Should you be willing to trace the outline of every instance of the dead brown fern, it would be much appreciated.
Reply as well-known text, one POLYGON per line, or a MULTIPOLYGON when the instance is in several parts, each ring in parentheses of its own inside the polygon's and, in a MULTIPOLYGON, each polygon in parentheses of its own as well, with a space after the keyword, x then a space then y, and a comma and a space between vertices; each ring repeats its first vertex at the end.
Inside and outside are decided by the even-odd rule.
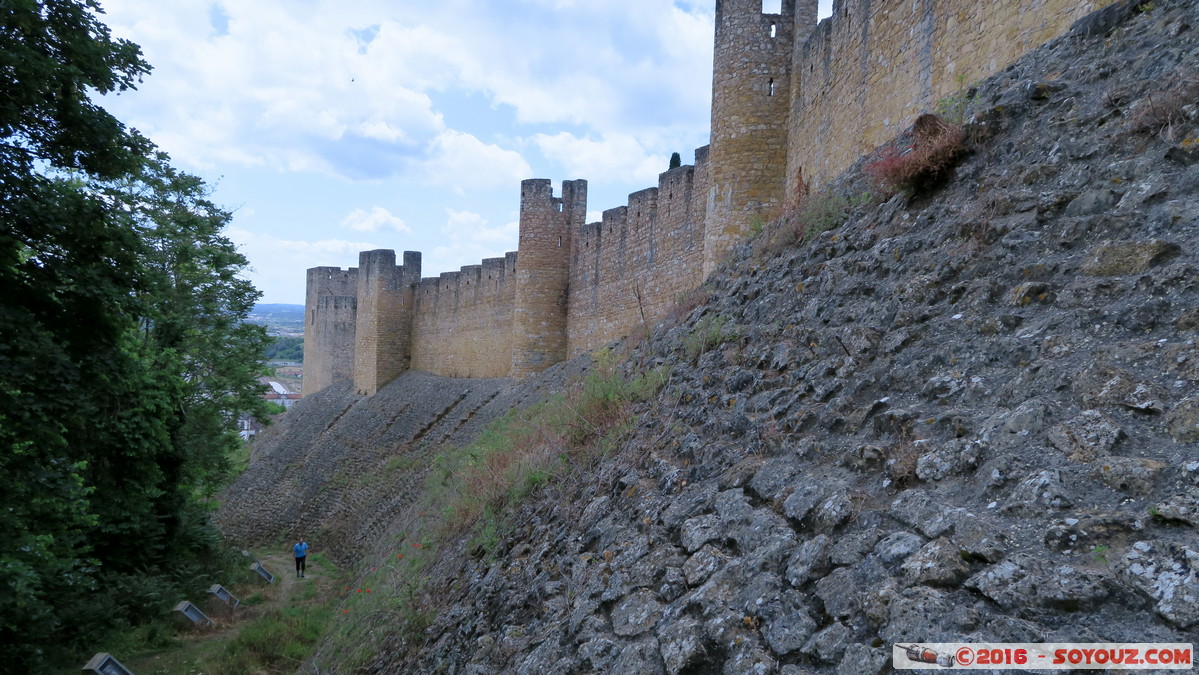
POLYGON ((1199 76, 1181 77, 1168 89, 1147 95, 1141 102, 1136 111, 1129 119, 1128 128, 1131 132, 1158 136, 1163 140, 1172 144, 1176 139, 1176 130, 1187 121, 1188 107, 1199 106, 1199 76))
POLYGON ((906 150, 891 145, 881 149, 873 160, 866 164, 864 172, 884 188, 911 195, 927 191, 941 184, 967 151, 965 132, 961 126, 947 121, 937 115, 925 114, 918 117, 912 128, 912 143, 906 150))

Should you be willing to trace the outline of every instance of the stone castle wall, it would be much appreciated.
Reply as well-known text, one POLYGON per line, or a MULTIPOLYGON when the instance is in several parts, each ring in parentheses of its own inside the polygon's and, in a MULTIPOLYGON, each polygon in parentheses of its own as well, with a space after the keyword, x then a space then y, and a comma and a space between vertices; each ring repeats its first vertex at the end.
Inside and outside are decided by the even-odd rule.
POLYGON ((696 150, 696 165, 672 169, 660 175, 658 186, 630 194, 628 205, 605 211, 601 222, 587 224, 576 233, 572 254, 568 307, 569 337, 568 354, 572 356, 589 351, 629 334, 645 321, 652 323, 667 313, 679 295, 698 286, 703 280, 704 225, 708 179, 707 147, 696 150))
POLYGON ((423 279, 416 285, 412 369, 454 377, 507 377, 512 364, 513 313, 515 302, 517 253, 509 253, 503 258, 484 259, 481 264, 464 267, 458 272, 444 273, 439 277, 423 279))
POLYGON ((516 271, 516 292, 513 316, 514 329, 511 374, 518 377, 538 372, 567 358, 568 292, 570 277, 572 234, 583 226, 586 216, 587 185, 585 180, 564 181, 561 198, 553 198, 551 181, 542 178, 522 181, 520 217, 519 250, 516 271))
POLYGON ((907 129, 919 114, 933 110, 939 101, 992 74, 1066 30, 1076 20, 1114 0, 836 0, 832 13, 793 50, 790 117, 787 127, 787 185, 793 186, 800 175, 814 187, 836 176, 864 154, 907 129))
POLYGON ((817 0, 783 0, 779 14, 764 13, 761 0, 716 0, 711 146, 696 151, 696 163, 661 174, 658 186, 631 194, 627 205, 605 211, 601 222, 585 224, 587 184, 581 180, 563 182, 561 197, 555 197, 549 180, 535 179, 522 182, 519 251, 431 279, 420 280, 420 254, 407 252, 400 267, 391 251, 363 252, 358 269, 315 268, 308 273, 305 394, 352 376, 359 393, 370 394, 408 368, 455 377, 523 376, 613 341, 665 316, 681 294, 698 287, 756 222, 772 219, 808 188, 818 188, 863 155, 906 129, 920 113, 1065 31, 1075 20, 1115 0, 835 0, 832 16, 816 24, 817 0))

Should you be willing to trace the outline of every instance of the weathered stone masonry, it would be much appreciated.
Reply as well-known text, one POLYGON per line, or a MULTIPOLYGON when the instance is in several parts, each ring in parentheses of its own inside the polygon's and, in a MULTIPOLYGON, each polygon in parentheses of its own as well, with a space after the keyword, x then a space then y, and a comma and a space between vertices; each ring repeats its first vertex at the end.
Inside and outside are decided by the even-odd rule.
POLYGON ((308 271, 305 395, 352 376, 357 391, 369 395, 408 368, 457 377, 523 376, 607 343, 665 315, 680 294, 699 286, 755 221, 774 218, 802 186, 819 187, 871 149, 895 136, 937 101, 994 72, 1067 29, 1076 20, 1114 0, 835 0, 832 16, 816 24, 817 0, 783 0, 780 13, 764 13, 761 0, 716 0, 711 146, 696 150, 696 163, 661 174, 658 187, 631 194, 627 205, 605 211, 601 222, 585 224, 587 181, 564 181, 561 197, 553 197, 550 180, 529 180, 522 183, 519 251, 429 279, 420 279, 420 253, 406 252, 399 267, 392 251, 363 252, 358 269, 315 268, 308 271))

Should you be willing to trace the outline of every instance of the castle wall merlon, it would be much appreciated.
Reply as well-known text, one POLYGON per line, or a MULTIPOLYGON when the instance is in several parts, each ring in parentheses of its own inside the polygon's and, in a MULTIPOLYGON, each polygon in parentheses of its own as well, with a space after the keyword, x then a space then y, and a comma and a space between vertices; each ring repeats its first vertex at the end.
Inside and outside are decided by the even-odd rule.
POLYGON ((482 276, 480 280, 502 280, 507 276, 507 272, 505 264, 505 258, 490 258, 482 260, 481 271, 482 276))
POLYGON ((658 187, 650 187, 629 194, 628 199, 628 205, 632 208, 636 206, 641 206, 648 201, 657 199, 658 187))
POLYGON ((307 270, 307 283, 309 291, 314 291, 319 295, 336 295, 343 296, 356 294, 357 288, 357 268, 342 269, 337 267, 315 267, 307 270))
POLYGON ((627 219, 628 205, 607 209, 602 212, 602 218, 601 223, 604 231, 609 232, 612 226, 624 223, 627 219))
POLYGON ((405 251, 403 254, 403 264, 401 268, 401 276, 404 283, 413 284, 417 283, 421 278, 422 253, 413 251, 405 251))
POLYGON ((460 284, 477 289, 480 285, 482 278, 483 266, 480 264, 464 266, 460 269, 460 284))

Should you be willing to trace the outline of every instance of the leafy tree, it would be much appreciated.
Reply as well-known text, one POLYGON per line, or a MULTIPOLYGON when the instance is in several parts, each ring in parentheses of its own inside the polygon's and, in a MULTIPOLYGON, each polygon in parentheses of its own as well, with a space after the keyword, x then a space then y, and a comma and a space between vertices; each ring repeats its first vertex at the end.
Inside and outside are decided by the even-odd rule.
POLYGON ((297 361, 302 363, 303 357, 303 338, 283 336, 273 336, 271 342, 266 348, 263 355, 265 360, 297 361))
POLYGON ((681 167, 681 158, 679 152, 674 152, 671 156, 669 162, 669 169, 673 169, 681 167))
POLYGON ((95 0, 4 0, 0 20, 0 289, 0 498, 0 661, 17 670, 41 670, 49 647, 75 646, 86 633, 138 615, 138 605, 170 603, 179 578, 194 577, 198 558, 218 540, 204 518, 202 498, 216 491, 237 438, 231 423, 241 411, 264 414, 254 377, 265 338, 263 330, 242 322, 258 293, 237 275, 247 262, 220 233, 230 216, 210 203, 200 180, 173 170, 151 144, 93 103, 92 95, 128 90, 149 70, 136 45, 110 37, 95 0), (152 579, 169 591, 135 594, 152 579))
POLYGON ((0 569, 5 587, 0 597, 0 658, 9 664, 37 663, 47 641, 62 629, 64 609, 93 587, 96 561, 91 557, 88 534, 98 522, 88 503, 93 491, 83 480, 99 429, 90 424, 109 408, 95 392, 122 380, 127 362, 120 350, 131 299, 129 289, 138 285, 135 261, 139 245, 136 235, 115 223, 113 207, 61 172, 72 169, 103 177, 116 177, 136 167, 146 143, 90 101, 89 94, 124 90, 149 69, 134 44, 113 39, 95 17, 95 2, 13 0, 0 13, 0 223, 0 288, 6 289, 0 307, 0 460, 0 522, 7 536, 0 538, 0 569))

